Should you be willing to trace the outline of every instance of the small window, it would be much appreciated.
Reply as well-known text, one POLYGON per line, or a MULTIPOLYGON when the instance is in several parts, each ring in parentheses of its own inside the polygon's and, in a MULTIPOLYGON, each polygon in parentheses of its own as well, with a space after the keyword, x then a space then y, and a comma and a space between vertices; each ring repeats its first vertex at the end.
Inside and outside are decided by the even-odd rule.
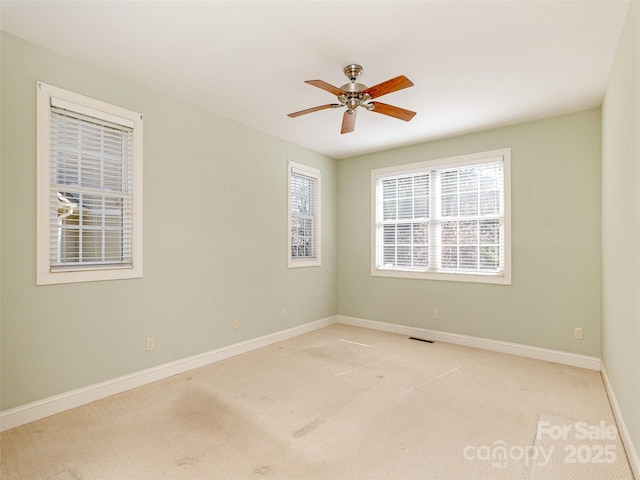
POLYGON ((510 284, 510 148, 441 160, 376 170, 372 171, 373 219, 372 275, 383 276, 510 284))
POLYGON ((289 225, 289 267, 321 266, 320 221, 320 189, 321 175, 320 170, 289 161, 288 166, 288 175, 289 193, 288 197, 289 225))
POLYGON ((38 285, 142 277, 142 115, 52 86, 37 82, 38 188, 38 228, 37 281, 38 285))

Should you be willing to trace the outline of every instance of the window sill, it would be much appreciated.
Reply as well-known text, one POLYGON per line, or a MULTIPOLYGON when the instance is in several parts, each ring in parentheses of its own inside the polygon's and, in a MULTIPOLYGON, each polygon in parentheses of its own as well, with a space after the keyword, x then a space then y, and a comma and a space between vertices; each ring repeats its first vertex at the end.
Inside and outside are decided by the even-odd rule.
POLYGON ((321 261, 318 259, 289 259, 288 268, 312 267, 317 267, 321 266, 321 261))
POLYGON ((36 285, 45 285, 75 283, 79 283, 96 281, 117 280, 121 280, 139 278, 143 278, 143 273, 141 268, 122 268, 107 268, 91 270, 58 271, 54 272, 46 271, 42 272, 38 272, 36 285))
POLYGON ((447 281, 473 283, 479 283, 503 285, 511 285, 511 279, 509 275, 481 274, 447 273, 423 272, 396 270, 372 269, 371 275, 377 277, 405 278, 410 279, 426 280, 447 281))

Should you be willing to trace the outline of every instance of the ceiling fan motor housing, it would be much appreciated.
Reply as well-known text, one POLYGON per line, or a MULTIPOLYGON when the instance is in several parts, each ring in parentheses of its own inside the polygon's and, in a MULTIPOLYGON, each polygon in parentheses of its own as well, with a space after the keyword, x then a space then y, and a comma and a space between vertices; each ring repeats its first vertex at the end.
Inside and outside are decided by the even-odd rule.
POLYGON ((366 86, 366 85, 359 83, 352 82, 341 86, 340 89, 346 92, 351 93, 357 94, 369 87, 366 86))

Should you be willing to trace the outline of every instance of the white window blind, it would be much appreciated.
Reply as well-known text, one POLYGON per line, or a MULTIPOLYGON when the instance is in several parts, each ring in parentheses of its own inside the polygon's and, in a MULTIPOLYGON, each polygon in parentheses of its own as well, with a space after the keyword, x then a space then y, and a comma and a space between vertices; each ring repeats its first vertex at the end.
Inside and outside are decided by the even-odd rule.
POLYGON ((373 257, 372 273, 376 275, 405 276, 412 278, 425 278, 510 283, 510 259, 509 196, 505 184, 505 170, 509 168, 510 154, 506 148, 501 156, 489 151, 491 157, 481 154, 429 163, 390 168, 372 172, 374 196, 373 257), (478 277, 493 277, 496 281, 478 277))
POLYGON ((396 268, 414 270, 423 270, 429 267, 429 221, 430 177, 429 173, 414 174, 381 178, 379 187, 381 192, 379 197, 381 201, 380 209, 381 217, 379 224, 381 237, 380 248, 381 258, 377 259, 381 268, 396 268))
POLYGON ((319 203, 320 193, 320 172, 316 169, 289 162, 289 266, 311 266, 320 264, 320 207, 319 203))
POLYGON ((132 189, 132 128, 82 114, 72 110, 51 106, 50 165, 51 176, 50 195, 51 215, 50 262, 52 270, 71 267, 107 265, 132 266, 131 231, 132 189))
POLYGON ((442 170, 436 173, 440 189, 440 202, 439 217, 436 221, 436 231, 441 247, 439 257, 432 260, 442 271, 485 273, 500 275, 504 274, 504 185, 503 162, 498 161, 458 168, 442 170))
POLYGON ((143 220, 142 216, 143 132, 143 118, 141 114, 37 81, 37 276, 37 285, 135 278, 142 278, 143 220))

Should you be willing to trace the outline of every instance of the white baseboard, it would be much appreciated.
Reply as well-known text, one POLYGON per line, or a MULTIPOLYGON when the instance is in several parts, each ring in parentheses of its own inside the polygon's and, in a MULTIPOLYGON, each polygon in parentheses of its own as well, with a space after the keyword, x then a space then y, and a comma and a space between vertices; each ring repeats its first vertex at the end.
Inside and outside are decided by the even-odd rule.
POLYGON ((606 373, 605 365, 603 364, 601 368, 601 373, 606 391, 613 411, 619 433, 627 455, 633 474, 636 479, 640 479, 640 458, 631 438, 625 423, 612 386, 606 373))
POLYGON ((0 412, 0 432, 73 408, 159 380, 263 347, 331 325, 336 324, 336 316, 326 318, 257 338, 234 344, 211 351, 164 364, 144 370, 41 400, 5 411, 0 412))
POLYGON ((514 355, 599 371, 602 363, 599 358, 537 347, 476 337, 425 329, 417 327, 407 326, 338 315, 337 319, 338 323, 405 335, 429 340, 438 341, 514 355))
POLYGON ((601 366, 598 358, 506 342, 414 327, 337 315, 279 332, 235 344, 147 369, 51 397, 5 411, 0 412, 0 432, 79 406, 159 380, 266 346, 331 325, 338 323, 439 341, 569 365, 599 371, 601 366))

